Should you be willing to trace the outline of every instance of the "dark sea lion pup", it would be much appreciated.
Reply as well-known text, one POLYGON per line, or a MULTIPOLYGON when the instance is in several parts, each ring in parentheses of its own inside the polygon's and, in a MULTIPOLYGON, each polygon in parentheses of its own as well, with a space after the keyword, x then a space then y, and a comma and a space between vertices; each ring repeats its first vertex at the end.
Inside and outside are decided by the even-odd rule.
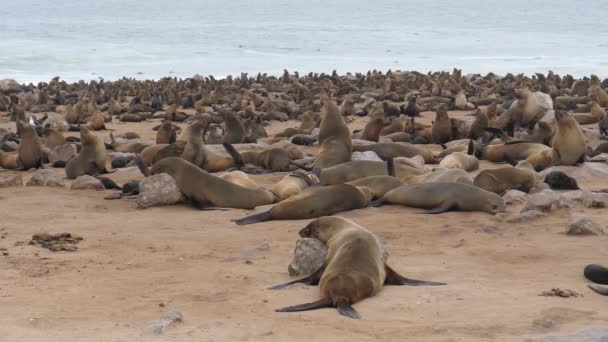
POLYGON ((279 312, 290 312, 312 310, 321 308, 336 307, 339 313, 350 318, 360 318, 359 313, 351 306, 366 298, 374 296, 382 289, 383 285, 407 285, 411 286, 432 285, 445 285, 445 283, 416 280, 403 277, 386 264, 376 239, 372 233, 354 222, 340 217, 328 217, 319 218, 311 222, 298 233, 303 238, 316 238, 326 243, 328 247, 327 256, 322 267, 311 275, 305 278, 274 286, 271 289, 280 289, 296 283, 302 283, 310 285, 319 285, 322 298, 316 302, 286 307, 275 310, 279 312))
POLYGON ((586 266, 584 270, 584 275, 588 280, 592 281, 597 284, 589 284, 588 285, 589 288, 598 293, 605 296, 608 296, 608 287, 599 285, 598 284, 608 285, 608 269, 600 265, 595 264, 591 264, 586 266))
POLYGON ((561 171, 552 171, 545 176, 544 183, 548 184, 552 190, 578 190, 580 189, 577 183, 576 179, 573 178, 561 171))

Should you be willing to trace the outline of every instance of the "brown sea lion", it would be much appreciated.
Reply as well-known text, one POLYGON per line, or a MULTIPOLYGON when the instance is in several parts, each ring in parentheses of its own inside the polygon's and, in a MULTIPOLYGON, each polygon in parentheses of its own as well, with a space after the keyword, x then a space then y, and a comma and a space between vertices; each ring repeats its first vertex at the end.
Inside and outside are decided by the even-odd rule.
POLYGON ((380 175, 378 176, 370 176, 357 179, 353 181, 348 182, 347 184, 355 185, 355 186, 368 188, 372 194, 372 199, 378 199, 382 197, 389 191, 403 184, 400 179, 396 177, 387 175, 380 175))
POLYGON ((87 125, 88 128, 95 131, 100 130, 106 130, 105 121, 105 115, 103 112, 97 111, 92 116, 88 124, 87 125))
POLYGON ((353 151, 363 152, 366 151, 373 151, 379 156, 384 159, 402 157, 411 158, 420 155, 426 163, 432 164, 437 162, 433 153, 429 150, 410 143, 378 143, 374 144, 357 144, 353 146, 353 151))
POLYGON ((64 135, 55 129, 51 128, 49 124, 48 124, 44 127, 43 131, 43 135, 45 139, 45 146, 51 149, 65 144, 65 139, 64 135))
MULTIPOLYGON (((155 161, 156 156, 159 151, 171 145, 167 144, 156 144, 147 147, 143 149, 140 153, 140 155, 146 166, 151 166, 155 161)), ((180 154, 176 154, 178 157, 182 152, 183 154, 183 148, 180 154)))
POLYGON ((320 148, 313 164, 315 168, 325 168, 337 165, 351 160, 352 150, 352 143, 350 131, 341 114, 339 109, 335 103, 326 98, 323 116, 320 125, 318 140, 320 148))
POLYGON ((590 102, 590 113, 576 113, 572 115, 577 122, 581 125, 593 124, 599 122, 606 114, 605 110, 596 102, 590 102))
POLYGON ((291 171, 296 169, 296 166, 291 163, 289 152, 281 148, 273 148, 265 150, 238 152, 231 144, 224 143, 223 145, 226 150, 231 156, 237 166, 242 167, 247 164, 251 164, 267 170, 278 171, 291 171))
POLYGON ((366 207, 371 199, 372 195, 369 189, 365 188, 361 188, 348 184, 337 184, 321 187, 311 187, 276 204, 269 210, 264 212, 248 216, 234 221, 239 225, 245 225, 273 220, 288 220, 307 219, 330 215, 337 213, 366 207))
POLYGON ((105 146, 102 140, 91 133, 87 127, 82 126, 80 132, 81 146, 82 146, 79 154, 68 162, 65 169, 67 179, 73 179, 86 174, 92 175, 90 174, 106 173, 106 151, 105 146))
POLYGON ((402 183, 407 184, 432 183, 439 182, 456 182, 468 184, 473 184, 473 179, 471 175, 467 172, 461 169, 437 169, 432 172, 426 173, 408 175, 408 176, 400 177, 402 183))
POLYGON ((306 174, 300 171, 296 171, 287 175, 272 188, 272 192, 279 198, 279 202, 301 192, 310 186, 319 183, 318 179, 315 175, 311 174, 306 174))
POLYGON ((518 109, 513 116, 513 121, 516 127, 533 127, 537 120, 538 120, 539 108, 536 97, 529 89, 525 88, 515 89, 514 95, 519 99, 517 105, 518 109))
POLYGON ((552 145, 552 159, 554 165, 573 165, 584 162, 587 148, 585 136, 576 120, 569 114, 558 109, 555 114, 556 122, 556 130, 552 145))
POLYGON ((43 166, 43 154, 41 142, 35 128, 29 124, 21 121, 17 122, 21 136, 21 140, 17 149, 19 164, 26 170, 33 168, 38 168, 43 166))
POLYGON ((466 171, 471 171, 475 170, 479 168, 479 163, 477 159, 474 154, 475 150, 473 140, 470 139, 467 153, 459 152, 455 152, 450 154, 443 158, 439 164, 440 166, 451 169, 462 169, 466 171))
POLYGON ((160 126, 157 132, 156 137, 156 144, 170 144, 176 141, 176 131, 175 127, 171 121, 165 121, 160 126))
POLYGON ((230 182, 244 187, 251 188, 255 189, 259 187, 247 174, 241 171, 237 170, 232 170, 234 171, 226 172, 219 177, 230 182))
POLYGON ((409 185, 403 185, 388 192, 379 200, 372 202, 372 206, 380 206, 384 204, 398 204, 418 208, 429 209, 425 213, 434 214, 442 213, 453 210, 468 211, 481 211, 491 213, 504 210, 505 204, 503 199, 499 195, 482 189, 472 185, 455 182, 437 182, 435 183, 424 183, 409 185))
POLYGON ((9 134, 5 134, 0 141, 0 167, 6 169, 22 169, 22 165, 21 165, 19 160, 19 156, 17 152, 6 152, 1 149, 4 144, 9 138, 9 134))
POLYGON ((452 122, 449 117, 445 106, 440 106, 437 110, 435 120, 433 124, 431 132, 433 142, 439 144, 445 143, 452 140, 452 122))
POLYGON ((486 114, 479 109, 474 113, 468 115, 476 117, 474 121, 470 128, 468 138, 475 140, 479 139, 486 140, 488 136, 488 132, 485 129, 489 127, 489 120, 486 114))
POLYGON ((474 178, 474 185, 487 191, 502 195, 508 190, 513 189, 525 192, 527 192, 537 184, 537 178, 533 166, 529 161, 520 161, 516 167, 506 167, 494 169, 483 170, 474 178))
POLYGON ((386 264, 375 236, 363 227, 349 220, 338 217, 322 217, 311 222, 298 233, 303 238, 316 238, 326 243, 328 247, 328 252, 322 267, 311 275, 305 278, 273 286, 272 289, 280 289, 296 283, 301 283, 312 285, 318 284, 323 298, 315 302, 281 308, 275 311, 282 312, 289 312, 311 310, 330 307, 336 307, 339 313, 350 318, 360 318, 359 313, 351 306, 364 299, 376 295, 384 285, 404 285, 413 286, 432 285, 445 285, 445 283, 409 279, 400 275, 386 264))
POLYGON ((136 142, 118 143, 115 139, 113 133, 110 133, 110 144, 113 150, 117 152, 128 153, 140 153, 142 150, 151 145, 144 143, 140 142, 136 142))
POLYGON ((240 119, 231 111, 226 110, 222 110, 220 113, 224 119, 225 123, 224 138, 223 142, 231 144, 235 144, 244 143, 247 136, 247 133, 244 125, 240 119))
POLYGON ((166 173, 172 176, 176 181, 178 186, 184 195, 194 203, 197 207, 202 209, 212 206, 227 208, 252 209, 258 206, 271 204, 275 201, 275 197, 270 191, 259 188, 254 189, 238 185, 211 174, 191 163, 183 159, 175 157, 168 157, 154 164, 150 170, 150 174, 155 175, 155 174, 166 173))
MULTIPOLYGON (((231 157, 221 155, 213 152, 206 148, 202 138, 202 134, 205 124, 203 121, 198 121, 188 126, 190 133, 188 139, 180 156, 184 159, 200 167, 208 172, 217 172, 225 170, 235 165, 235 160, 231 157)), ((158 158, 162 152, 162 150, 157 153, 158 158)), ((171 144, 170 147, 176 144, 171 144)))
POLYGON ((361 135, 361 139, 371 141, 378 142, 380 135, 381 130, 383 129, 386 121, 384 117, 380 116, 375 116, 370 119, 363 129, 361 135))
POLYGON ((520 141, 515 141, 502 144, 491 144, 482 146, 479 152, 481 157, 486 160, 497 163, 499 162, 524 160, 531 156, 540 152, 551 150, 551 148, 543 144, 520 141))

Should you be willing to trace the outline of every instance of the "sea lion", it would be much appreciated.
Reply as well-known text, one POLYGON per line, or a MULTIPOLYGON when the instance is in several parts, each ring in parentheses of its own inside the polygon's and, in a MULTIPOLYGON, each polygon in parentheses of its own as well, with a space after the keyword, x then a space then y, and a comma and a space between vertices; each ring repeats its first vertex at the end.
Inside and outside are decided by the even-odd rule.
POLYGON ((419 174, 425 172, 410 166, 399 164, 396 169, 392 158, 391 157, 387 162, 367 160, 354 160, 334 166, 329 168, 312 170, 318 177, 321 184, 325 185, 340 184, 352 181, 361 178, 372 176, 389 175, 394 176, 396 172, 401 177, 413 174, 419 174))
POLYGON ((595 86, 590 87, 589 92, 588 90, 589 95, 599 106, 603 107, 607 107, 608 105, 608 95, 604 90, 603 88, 597 85, 593 85, 595 86))
MULTIPOLYGON (((202 209, 212 206, 227 208, 252 209, 258 206, 271 204, 275 201, 275 197, 270 191, 260 188, 254 189, 238 185, 213 175, 193 164, 181 158, 173 157, 168 157, 154 164, 149 171, 151 175, 166 173, 172 176, 176 181, 178 186, 184 195, 193 202, 194 205, 202 209)), ((146 172, 144 168, 142 172, 146 172)))
POLYGON ((328 99, 325 99, 325 104, 323 116, 320 125, 318 140, 320 148, 313 164, 315 168, 325 168, 337 165, 351 160, 352 150, 352 143, 350 131, 341 114, 339 109, 336 104, 328 99))
POLYGON ((363 129, 361 135, 361 139, 371 141, 378 142, 382 128, 384 128, 385 122, 385 118, 381 116, 375 116, 370 119, 363 129))
POLYGON ((439 144, 445 143, 452 140, 452 122, 449 117, 445 106, 440 106, 436 111, 436 115, 435 120, 432 126, 431 133, 433 142, 439 144))
POLYGON ((237 166, 242 167, 247 164, 251 164, 267 170, 278 171, 290 171, 295 170, 296 166, 291 163, 289 152, 281 148, 274 148, 258 151, 252 151, 238 152, 231 144, 225 143, 223 145, 226 150, 231 156, 237 166))
POLYGON ((378 199, 382 197, 389 191, 403 184, 400 179, 396 177, 387 175, 380 175, 378 176, 370 176, 357 179, 353 181, 348 182, 347 184, 355 185, 355 186, 368 188, 372 194, 372 199, 378 199))
POLYGON ((471 171, 475 170, 479 168, 479 163, 477 159, 474 155, 474 145, 473 140, 470 140, 468 150, 466 154, 461 152, 455 152, 450 154, 443 158, 439 164, 440 166, 451 169, 462 169, 466 171, 471 171))
POLYGON ((315 175, 311 174, 307 174, 297 171, 287 175, 272 188, 272 192, 276 195, 280 202, 281 201, 286 199, 301 192, 310 186, 319 183, 319 179, 315 175))
POLYGON ((408 143, 390 143, 365 144, 357 144, 353 146, 353 151, 363 152, 368 151, 372 151, 379 155, 383 159, 403 157, 410 158, 420 155, 426 163, 432 164, 437 162, 434 155, 430 150, 408 143))
POLYGON ((274 205, 270 210, 260 213, 248 216, 234 221, 239 225, 245 225, 273 220, 288 220, 307 219, 336 214, 337 213, 366 207, 371 199, 372 195, 369 189, 365 188, 361 188, 348 184, 336 184, 322 187, 310 187, 301 192, 290 197, 274 205))
POLYGON ((410 134, 403 132, 395 132, 397 133, 392 133, 381 137, 378 142, 411 142, 412 139, 410 134))
POLYGON ((573 165, 584 162, 587 148, 585 136, 576 120, 569 114, 560 110, 555 111, 556 125, 556 131, 552 143, 552 159, 554 165, 573 165))
POLYGON ((226 110, 222 110, 220 113, 224 119, 225 123, 225 129, 223 138, 223 142, 231 144, 235 144, 244 143, 247 136, 247 133, 244 125, 238 117, 231 111, 226 110))
POLYGON ((277 309, 278 312, 289 312, 309 310, 330 307, 336 307, 339 313, 350 318, 360 318, 359 313, 351 306, 366 298, 374 296, 381 290, 383 285, 406 285, 413 286, 432 285, 445 285, 445 283, 409 279, 400 275, 386 264, 374 235, 363 227, 349 220, 338 217, 321 217, 311 222, 298 233, 303 238, 316 238, 326 243, 328 247, 328 252, 322 267, 311 275, 305 278, 273 286, 272 289, 281 289, 293 284, 300 283, 311 285, 319 285, 323 299, 315 302, 277 309))
POLYGON ((106 151, 105 146, 102 140, 91 133, 88 127, 82 126, 80 131, 81 145, 82 146, 79 154, 68 162, 65 168, 66 176, 69 179, 73 179, 86 174, 93 175, 107 172, 105 162, 106 164, 106 151))
POLYGON ((605 110, 596 102, 590 102, 590 113, 576 113, 572 115, 577 122, 581 125, 593 124, 599 122, 606 114, 605 110))
POLYGON ((536 173, 534 171, 532 164, 526 161, 522 161, 515 167, 507 167, 484 170, 477 175, 474 180, 474 185, 482 189, 498 194, 504 194, 507 190, 512 189, 527 192, 536 185, 537 181, 536 173))
POLYGON ((0 141, 0 167, 6 169, 21 169, 22 167, 19 160, 19 156, 17 152, 6 152, 1 149, 6 141, 10 138, 10 134, 5 134, 0 141))
POLYGON ((157 132, 156 137, 156 144, 170 144, 176 141, 176 131, 175 127, 171 121, 165 121, 160 126, 157 132))
POLYGON ((514 141, 502 144, 487 144, 482 146, 479 151, 477 151, 479 157, 492 162, 498 163, 508 161, 517 161, 526 159, 531 156, 544 151, 551 151, 551 148, 543 144, 520 141, 514 141))
POLYGON ((462 169, 438 169, 434 171, 429 173, 414 174, 403 177, 400 177, 402 183, 407 184, 432 183, 441 182, 456 182, 468 184, 473 184, 473 179, 471 175, 467 172, 462 169))
MULTIPOLYGON (((384 120, 388 120, 389 124, 382 128, 381 127, 380 136, 387 136, 396 133, 404 132, 406 128, 406 124, 404 120, 406 118, 402 117, 392 117, 384 120)), ((378 116, 373 116, 371 120, 377 117, 378 116)))
POLYGON ((43 130, 43 135, 45 139, 45 146, 51 149, 65 144, 65 138, 62 133, 61 133, 55 129, 51 128, 49 124, 46 124, 43 130))
POLYGON ((453 210, 470 211, 481 211, 493 214, 504 209, 505 205, 504 200, 499 195, 468 184, 453 182, 439 182, 435 183, 424 183, 409 185, 403 185, 390 191, 378 200, 372 202, 372 206, 381 206, 384 204, 398 204, 418 208, 428 209, 426 213, 433 214, 437 214, 453 210))
POLYGON ((536 97, 529 89, 525 88, 515 89, 514 95, 518 98, 517 107, 518 107, 514 114, 512 118, 514 123, 516 127, 533 127, 538 119, 539 107, 537 102, 536 97))
POLYGON ((561 171, 552 171, 545 176, 544 183, 547 183, 551 189, 556 190, 578 190, 580 189, 577 183, 576 179, 573 178, 561 171))
POLYGON ((476 117, 469 131, 468 138, 474 140, 481 139, 486 140, 488 136, 488 132, 485 129, 489 127, 489 120, 486 114, 479 109, 473 113, 468 115, 476 117))
POLYGON ((41 142, 35 128, 29 124, 18 120, 17 124, 20 131, 21 140, 17 149, 19 164, 26 170, 33 168, 43 167, 43 154, 41 142))
POLYGON ((241 171, 237 170, 232 170, 234 171, 227 172, 219 177, 230 182, 244 187, 251 188, 255 189, 259 187, 247 174, 241 171))
POLYGON ((115 139, 113 133, 110 133, 110 140, 111 140, 110 144, 113 150, 117 152, 128 153, 140 153, 142 150, 151 145, 140 142, 136 142, 118 143, 115 139))
POLYGON ((106 130, 105 123, 105 115, 103 112, 97 111, 92 116, 88 124, 87 125, 88 128, 95 131, 100 130, 106 130))

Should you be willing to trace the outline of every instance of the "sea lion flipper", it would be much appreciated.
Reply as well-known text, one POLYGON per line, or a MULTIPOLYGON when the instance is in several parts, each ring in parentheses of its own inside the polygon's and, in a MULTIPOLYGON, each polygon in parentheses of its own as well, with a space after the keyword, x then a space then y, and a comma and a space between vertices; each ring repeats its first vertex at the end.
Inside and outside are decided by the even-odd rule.
POLYGON ((360 319, 361 317, 359 313, 351 306, 349 302, 345 301, 338 301, 336 304, 337 309, 340 314, 354 319, 360 319))
POLYGON ((93 176, 97 176, 100 174, 100 170, 98 169, 96 164, 94 162, 90 162, 85 171, 85 174, 88 175, 93 176))
POLYGON ((272 219, 272 217, 270 211, 266 211, 264 212, 247 216, 241 219, 233 220, 237 225, 246 225, 251 224, 268 221, 272 219))
POLYGON ((211 210, 215 210, 226 211, 229 209, 214 206, 208 202, 205 202, 197 200, 193 198, 191 198, 191 202, 195 208, 196 208, 202 211, 211 210))
POLYGON ((139 154, 136 154, 135 158, 133 161, 136 165, 142 174, 146 177, 150 176, 150 172, 148 168, 145 164, 145 163, 139 154))
POLYGON ((452 208, 452 204, 448 203, 444 203, 438 207, 425 211, 426 214, 440 214, 448 211, 452 208))
POLYGON ((289 161, 290 164, 297 166, 297 167, 306 171, 313 171, 313 168, 302 165, 293 161, 289 161))
POLYGON ((608 286, 604 286, 595 284, 588 284, 588 287, 595 292, 599 294, 604 296, 608 296, 608 286))
POLYGON ((225 149, 230 155, 233 159, 235 164, 241 166, 245 165, 244 164, 241 154, 230 144, 225 142, 224 141, 223 145, 225 149))
POLYGON ((445 285, 447 284, 442 282, 426 281, 418 280, 406 278, 402 276, 395 271, 389 266, 385 264, 386 276, 384 284, 387 285, 396 285, 419 286, 434 286, 445 285))
POLYGON ((302 311, 313 310, 321 308, 328 308, 333 306, 332 300, 328 297, 319 300, 315 302, 291 306, 278 309, 274 310, 277 312, 291 312, 302 311))
POLYGON ((284 283, 271 286, 269 289, 273 289, 276 290, 278 289, 282 289, 295 284, 300 283, 308 285, 318 285, 319 282, 321 277, 322 276, 325 269, 325 266, 323 266, 320 268, 312 274, 304 278, 299 279, 284 283))

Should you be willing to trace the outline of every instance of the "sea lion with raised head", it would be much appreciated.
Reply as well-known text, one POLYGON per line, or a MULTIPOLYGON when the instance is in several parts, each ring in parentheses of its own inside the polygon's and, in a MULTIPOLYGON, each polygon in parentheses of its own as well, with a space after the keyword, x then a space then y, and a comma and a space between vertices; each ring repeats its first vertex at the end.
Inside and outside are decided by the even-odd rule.
MULTIPOLYGON (((181 158, 173 157, 168 157, 156 163, 150 168, 149 173, 153 175, 162 173, 166 173, 172 176, 176 181, 178 186, 184 195, 193 202, 194 205, 201 209, 207 208, 213 206, 227 208, 252 209, 258 206, 271 204, 275 201, 275 197, 270 191, 260 188, 255 189, 238 185, 213 175, 193 164, 181 158)), ((147 171, 140 163, 140 168, 145 176, 147 171)))
POLYGON ((585 136, 576 120, 569 114, 560 110, 555 111, 556 127, 555 135, 552 142, 552 157, 553 165, 573 165, 584 162, 587 148, 585 136))
POLYGON ((321 187, 311 187, 276 204, 269 210, 264 212, 248 216, 234 221, 239 225, 245 225, 273 220, 287 220, 308 219, 335 214, 340 212, 363 208, 368 205, 372 195, 369 189, 365 188, 361 188, 348 184, 337 184, 321 187))
POLYGON ((474 178, 474 185, 482 189, 498 194, 503 194, 508 190, 513 189, 525 192, 527 192, 537 184, 537 178, 532 164, 526 161, 520 161, 517 166, 483 170, 474 178))
POLYGON ((41 142, 35 128, 28 123, 27 123, 18 120, 17 125, 19 128, 21 140, 17 149, 19 164, 26 170, 33 168, 38 168, 43 166, 43 154, 41 142))
POLYGON ((360 318, 359 313, 351 306, 364 299, 376 295, 384 285, 432 286, 445 285, 445 283, 410 279, 403 277, 386 264, 375 236, 363 227, 349 220, 339 217, 321 217, 311 222, 298 233, 303 238, 316 238, 326 243, 328 247, 328 252, 322 267, 311 275, 305 278, 273 286, 272 289, 280 289, 295 284, 300 283, 319 286, 323 298, 315 302, 281 308, 275 311, 282 312, 290 312, 312 310, 322 308, 335 307, 340 314, 352 318, 360 318))
POLYGON ((503 199, 499 195, 468 184, 453 182, 438 182, 434 183, 424 183, 409 185, 403 185, 390 191, 378 200, 372 202, 372 206, 381 206, 385 204, 398 204, 411 207, 427 209, 426 213, 435 214, 456 210, 465 211, 481 211, 495 214, 496 212, 504 210, 505 204, 503 199))
POLYGON ((313 164, 315 168, 325 168, 337 165, 351 160, 352 150, 352 142, 349 127, 344 121, 339 109, 335 103, 325 97, 325 104, 324 111, 320 125, 318 140, 320 148, 313 164))
POLYGON ((68 162, 65 169, 67 179, 74 179, 85 174, 94 175, 108 172, 106 171, 106 150, 102 139, 97 137, 91 133, 88 127, 82 126, 80 131, 81 145, 82 146, 79 154, 68 162))
POLYGON ((452 122, 449 117, 447 111, 446 107, 442 105, 436 111, 435 120, 432 126, 431 133, 433 142, 439 144, 445 143, 452 140, 452 122))
POLYGON ((247 164, 251 164, 267 170, 278 171, 292 171, 296 169, 296 166, 292 164, 289 152, 281 148, 273 148, 265 150, 256 151, 254 150, 250 151, 238 152, 231 144, 225 143, 223 145, 226 150, 231 156, 237 166, 242 167, 247 164))
POLYGON ((157 132, 156 137, 156 144, 170 144, 176 142, 176 129, 171 121, 165 121, 160 126, 157 132))

